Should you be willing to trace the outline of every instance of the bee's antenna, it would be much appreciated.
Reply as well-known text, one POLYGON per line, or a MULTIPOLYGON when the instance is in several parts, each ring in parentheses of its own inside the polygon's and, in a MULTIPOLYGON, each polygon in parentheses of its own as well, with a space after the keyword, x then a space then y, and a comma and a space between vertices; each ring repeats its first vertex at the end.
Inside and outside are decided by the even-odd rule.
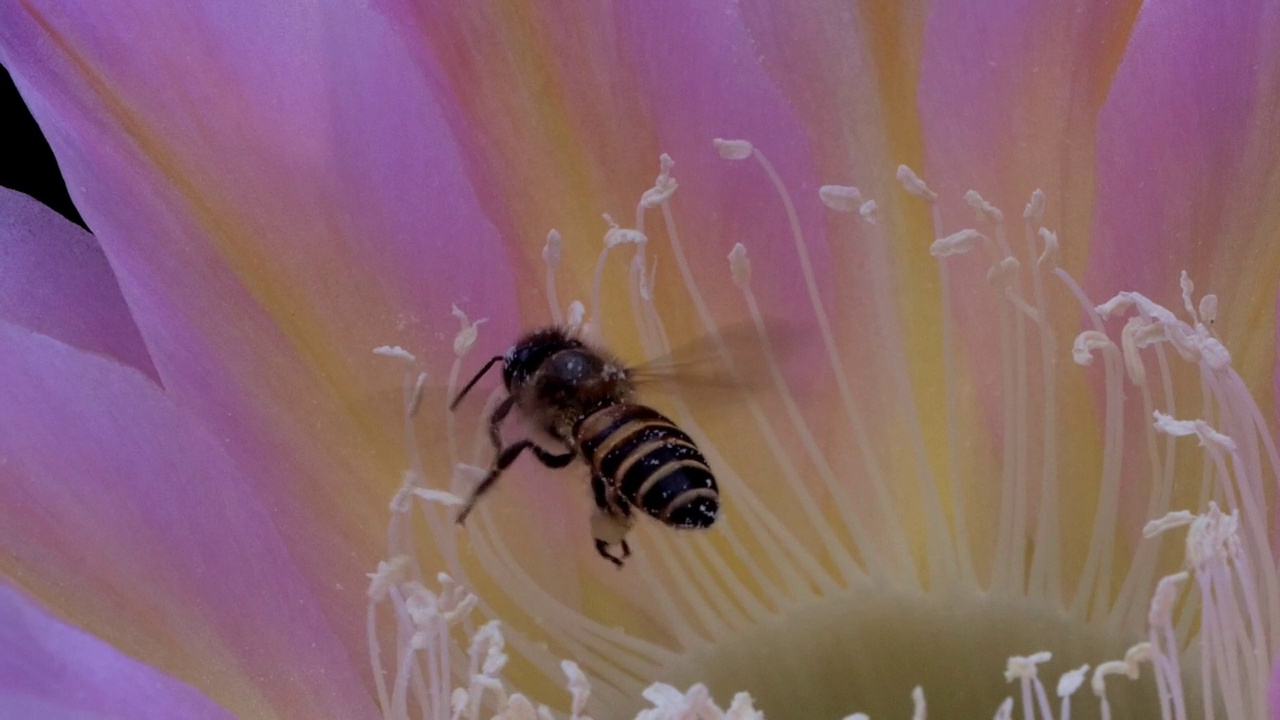
POLYGON ((453 411, 476 384, 491 368, 496 363, 504 359, 504 356, 498 355, 490 359, 482 368, 467 384, 454 399, 450 405, 448 410, 453 411))

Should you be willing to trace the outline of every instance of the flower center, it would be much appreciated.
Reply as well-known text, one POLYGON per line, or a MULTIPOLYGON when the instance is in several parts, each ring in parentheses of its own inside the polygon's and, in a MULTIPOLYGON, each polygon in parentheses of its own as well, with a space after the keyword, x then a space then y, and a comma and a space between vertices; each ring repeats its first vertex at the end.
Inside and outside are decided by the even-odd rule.
MULTIPOLYGON (((1047 649, 1053 657, 1038 667, 1045 677, 1055 679, 1068 670, 1121 656, 1139 637, 1122 638, 1026 599, 976 595, 947 599, 922 594, 868 591, 821 599, 789 610, 785 618, 763 623, 685 658, 665 679, 680 687, 704 681, 714 697, 726 698, 745 687, 769 720, 796 718, 844 718, 857 710, 875 718, 909 718, 912 689, 922 687, 932 717, 991 718, 1006 697, 1020 697, 1019 682, 1006 680, 1001 672, 1009 658, 1047 649)), ((1106 692, 1115 718, 1160 718, 1153 681, 1148 673, 1135 682, 1120 680, 1111 682, 1106 692)), ((1087 687, 1075 695, 1070 718, 1097 718, 1098 706, 1087 687)), ((1061 702, 1048 681, 1055 718, 1061 702)))

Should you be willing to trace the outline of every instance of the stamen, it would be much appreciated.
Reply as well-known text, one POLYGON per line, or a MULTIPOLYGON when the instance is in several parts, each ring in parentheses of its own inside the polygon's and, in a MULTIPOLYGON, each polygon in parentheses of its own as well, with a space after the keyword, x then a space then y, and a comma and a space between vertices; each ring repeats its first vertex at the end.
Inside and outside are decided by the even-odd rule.
POLYGON ((819 197, 823 204, 831 210, 848 213, 858 211, 863 201, 860 191, 855 186, 825 185, 819 188, 819 197))
POLYGON ((877 203, 873 200, 866 200, 859 208, 859 213, 863 220, 870 225, 874 225, 878 223, 879 216, 877 203))
POLYGON ((976 191, 971 189, 964 194, 964 200, 975 212, 977 219, 996 225, 1002 224, 1004 220, 1003 213, 997 208, 988 202, 976 191))
POLYGON ((908 193, 934 203, 938 197, 911 168, 904 164, 898 167, 896 175, 897 179, 908 193))
POLYGON ((946 237, 938 239, 930 246, 930 254, 940 258, 964 254, 970 251, 978 242, 990 240, 986 236, 974 229, 964 229, 946 237))
POLYGON ((744 160, 750 157, 754 151, 752 144, 744 140, 727 140, 718 138, 713 141, 713 145, 723 159, 730 160, 744 160))
POLYGON ((562 239, 560 233, 554 228, 549 231, 542 254, 543 259, 546 266, 545 283, 548 302, 553 321, 557 324, 563 324, 563 316, 559 303, 555 277, 561 261, 562 253, 562 239))
POLYGON ((924 693, 921 686, 915 686, 911 693, 913 704, 913 709, 912 720, 926 720, 927 714, 927 708, 924 693))
MULTIPOLYGON (((1083 684, 1090 666, 1086 663, 1075 669, 1062 674, 1057 685, 1056 692, 1061 701, 1058 720, 1070 720, 1071 708, 1071 697, 1083 684)), ((1046 720, 1052 720, 1051 716, 1046 715, 1046 720)))
POLYGON ((460 358, 468 353, 478 337, 478 327, 489 320, 486 318, 482 318, 473 322, 468 317, 456 304, 452 306, 452 315, 459 320, 461 327, 455 338, 453 346, 455 355, 460 358))
POLYGON ((416 357, 401 347, 397 346, 379 346, 373 350, 374 354, 386 357, 402 360, 410 364, 416 363, 416 357))
POLYGON ((653 209, 664 203, 671 197, 678 187, 677 183, 671 176, 670 172, 674 165, 672 158, 664 152, 660 157, 660 172, 653 187, 642 195, 640 202, 641 206, 646 209, 653 209))

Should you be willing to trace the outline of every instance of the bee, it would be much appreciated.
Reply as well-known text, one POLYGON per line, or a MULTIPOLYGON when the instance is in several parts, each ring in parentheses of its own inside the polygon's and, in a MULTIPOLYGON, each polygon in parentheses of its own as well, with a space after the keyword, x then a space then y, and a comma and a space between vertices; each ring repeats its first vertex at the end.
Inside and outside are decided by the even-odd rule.
POLYGON ((708 528, 715 522, 720 504, 717 484, 708 463, 691 438, 670 419, 636 400, 637 368, 628 367, 604 349, 587 343, 565 328, 552 326, 525 333, 504 355, 492 357, 466 385, 449 406, 452 411, 491 368, 500 361, 507 395, 489 417, 489 433, 496 453, 491 466, 455 519, 462 525, 477 502, 526 449, 548 468, 564 468, 579 457, 590 468, 592 493, 596 509, 590 523, 596 551, 620 568, 631 552, 625 538, 634 523, 637 509, 675 528, 708 528), (552 452, 525 438, 504 446, 500 426, 514 408, 533 425, 564 446, 564 453, 552 452), (621 554, 610 552, 616 544, 621 554))

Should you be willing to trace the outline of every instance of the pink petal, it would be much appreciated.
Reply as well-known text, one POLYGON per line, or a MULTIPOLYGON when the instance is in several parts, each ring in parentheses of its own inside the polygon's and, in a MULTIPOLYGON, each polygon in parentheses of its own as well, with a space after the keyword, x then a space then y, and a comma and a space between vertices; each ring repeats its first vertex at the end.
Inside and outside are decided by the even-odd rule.
MULTIPOLYGON (((1280 218, 1275 169, 1279 165, 1280 99, 1273 82, 1280 67, 1280 11, 1269 2, 1144 4, 1098 124, 1098 203, 1087 280, 1103 297, 1123 288, 1137 290, 1173 307, 1180 306, 1178 274, 1187 269, 1200 292, 1217 292, 1223 301, 1218 330, 1238 357, 1271 355, 1270 340, 1257 350, 1249 345, 1261 339, 1254 319, 1270 312, 1280 251, 1274 237, 1280 218)), ((1243 373, 1257 375, 1261 368, 1251 361, 1243 373)))
POLYGON ((117 718, 135 720, 208 719, 233 717, 191 687, 131 658, 90 635, 62 623, 12 588, 0 586, 0 715, 27 720, 61 720, 117 718))
MULTIPOLYGON (((48 0, 0 6, 0 54, 50 138, 75 200, 108 257, 171 401, 202 421, 240 467, 248 491, 281 500, 272 509, 282 537, 314 588, 359 588, 383 551, 387 507, 404 465, 398 394, 401 367, 370 353, 375 346, 400 344, 423 356, 435 383, 446 375, 456 322, 448 313, 452 301, 490 320, 485 336, 511 337, 517 330, 512 263, 480 206, 440 110, 384 20, 358 3, 320 3, 266 11, 260 3, 184 3, 122 8, 48 0)), ((353 657, 363 654, 362 597, 328 592, 318 597, 353 657)))
POLYGON ((115 276, 93 236, 26 195, 0 188, 0 317, 82 349, 110 356, 155 378, 157 373, 121 295, 115 276))
POLYGON ((363 599, 363 578, 331 575, 323 586, 308 582, 280 533, 292 497, 255 491, 218 436, 199 426, 141 373, 7 323, 0 323, 0 510, 0 570, 67 617, 128 654, 182 678, 242 717, 370 717, 373 713, 362 658, 353 659, 336 634, 319 595, 335 596, 354 607, 363 599))

